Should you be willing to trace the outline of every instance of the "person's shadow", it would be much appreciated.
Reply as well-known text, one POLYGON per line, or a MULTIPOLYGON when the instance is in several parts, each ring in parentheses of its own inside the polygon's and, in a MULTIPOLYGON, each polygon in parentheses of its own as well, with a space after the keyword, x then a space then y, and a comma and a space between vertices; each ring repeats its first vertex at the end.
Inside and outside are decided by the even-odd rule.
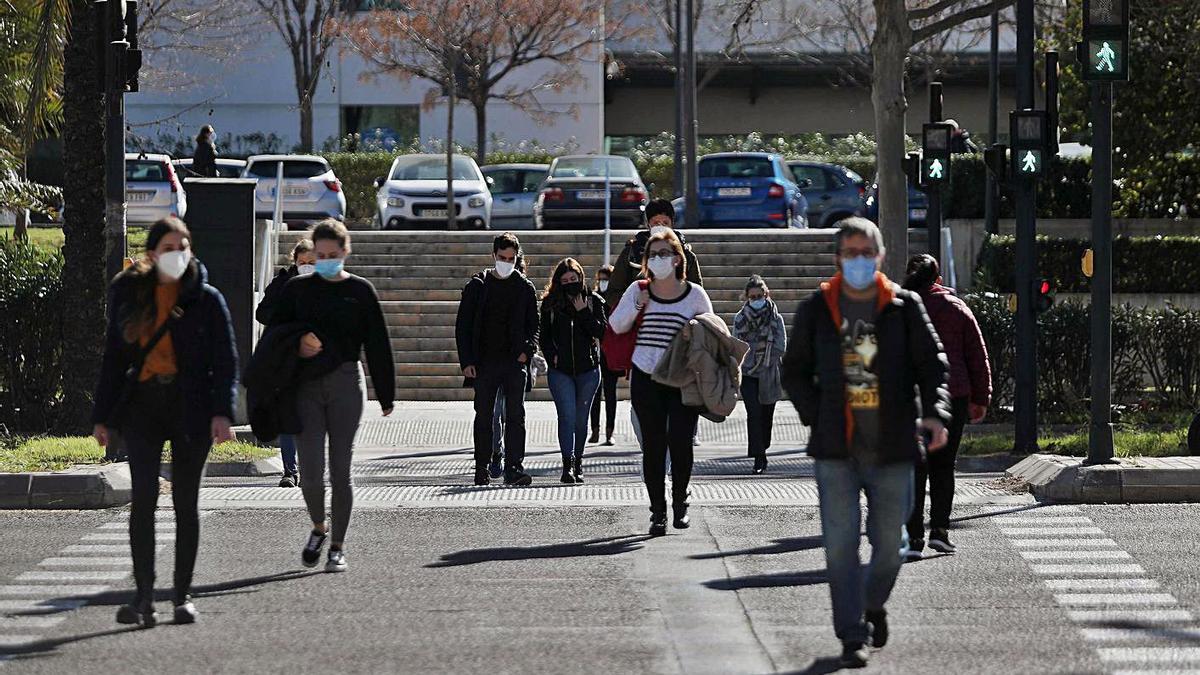
POLYGON ((719 551, 689 556, 693 559, 702 560, 751 555, 771 555, 810 550, 822 547, 824 538, 820 535, 775 539, 769 544, 757 547, 733 551, 719 551))
POLYGON ((445 554, 436 562, 426 565, 427 569, 477 564, 489 562, 619 555, 632 552, 642 548, 641 542, 651 539, 649 535, 623 535, 586 540, 530 547, 507 547, 472 549, 445 554))

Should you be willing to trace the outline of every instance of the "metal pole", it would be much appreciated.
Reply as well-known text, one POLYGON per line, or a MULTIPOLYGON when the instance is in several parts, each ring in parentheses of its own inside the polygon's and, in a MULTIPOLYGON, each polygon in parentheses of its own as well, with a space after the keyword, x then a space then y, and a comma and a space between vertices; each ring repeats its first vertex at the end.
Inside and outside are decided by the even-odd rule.
MULTIPOLYGON (((999 8, 993 10, 991 17, 990 53, 989 64, 989 99, 988 122, 988 148, 997 143, 999 96, 999 8)), ((991 234, 998 234, 998 186, 994 175, 989 170, 986 174, 985 211, 985 231, 991 234)))
POLYGON ((105 252, 107 278, 111 279, 122 271, 127 254, 126 232, 125 171, 125 139, 124 82, 120 81, 119 72, 120 54, 116 43, 123 42, 125 33, 123 0, 109 0, 106 4, 106 19, 109 41, 104 50, 106 62, 105 79, 105 252))
MULTIPOLYGON (((1017 295, 1016 328, 1015 419, 1015 452, 1027 454, 1037 451, 1037 330, 1033 288, 1036 263, 1036 183, 1031 180, 1019 180, 1015 186, 1016 216, 1015 282, 1017 295)), ((1034 0, 1017 0, 1017 108, 1022 109, 1034 109, 1034 0)))
POLYGON ((675 125, 674 150, 674 197, 678 198, 684 194, 685 180, 683 159, 684 127, 684 103, 683 99, 685 70, 682 47, 683 33, 683 0, 674 0, 675 31, 673 49, 675 69, 674 88, 674 121, 675 125))
POLYGON ((273 227, 278 230, 283 226, 282 217, 283 171, 283 163, 281 160, 277 165, 274 199, 273 218, 273 227))
POLYGON ((605 157, 605 198, 604 221, 604 265, 607 266, 611 264, 611 180, 609 159, 605 157))
POLYGON ((685 100, 686 168, 686 185, 685 222, 687 227, 695 227, 698 223, 698 196, 697 135, 698 128, 697 111, 697 61, 694 42, 694 29, 695 23, 694 0, 686 0, 686 12, 685 23, 687 27, 686 42, 687 79, 684 94, 685 100))
POLYGON ((1090 87, 1093 125, 1092 239, 1093 265, 1091 284, 1091 422, 1089 428, 1089 447, 1086 464, 1113 463, 1113 428, 1111 422, 1111 354, 1112 246, 1111 211, 1112 199, 1112 124, 1113 86, 1111 82, 1095 83, 1090 87))
MULTIPOLYGON (((941 183, 932 183, 927 192, 928 207, 926 217, 926 221, 929 253, 941 264, 942 260, 941 230, 942 226, 942 194, 941 183)), ((941 82, 931 82, 929 86, 930 106, 930 122, 935 123, 941 122, 943 118, 943 88, 941 82)))

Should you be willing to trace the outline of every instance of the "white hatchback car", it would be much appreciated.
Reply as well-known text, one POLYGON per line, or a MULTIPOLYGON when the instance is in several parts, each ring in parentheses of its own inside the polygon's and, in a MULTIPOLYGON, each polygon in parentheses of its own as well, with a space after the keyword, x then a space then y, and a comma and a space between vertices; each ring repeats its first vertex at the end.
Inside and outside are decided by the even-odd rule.
POLYGON ((341 182, 334 173, 327 160, 320 156, 308 155, 256 155, 248 158, 242 177, 258 179, 255 194, 255 218, 268 219, 273 216, 277 175, 280 163, 283 168, 282 217, 289 229, 306 229, 311 223, 330 218, 344 222, 346 211, 346 201, 341 182))
MULTIPOLYGON (((448 220, 447 205, 447 164, 445 155, 422 154, 396 157, 387 177, 376 178, 378 216, 377 225, 380 229, 402 229, 415 230, 444 228, 448 220)), ((459 229, 481 230, 489 228, 493 200, 484 177, 473 159, 463 155, 454 155, 453 162, 456 221, 459 229)))
POLYGON ((185 217, 187 209, 186 195, 172 164, 171 158, 164 154, 126 153, 125 158, 127 217, 127 224, 148 226, 168 216, 185 217))

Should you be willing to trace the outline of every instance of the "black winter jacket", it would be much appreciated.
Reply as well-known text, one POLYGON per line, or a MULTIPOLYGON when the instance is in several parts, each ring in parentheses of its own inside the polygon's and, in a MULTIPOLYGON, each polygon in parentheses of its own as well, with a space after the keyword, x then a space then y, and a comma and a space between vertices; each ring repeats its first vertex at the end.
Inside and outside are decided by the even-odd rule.
POLYGON ((297 321, 270 326, 259 340, 246 368, 243 380, 246 388, 249 422, 256 437, 262 442, 269 442, 281 434, 297 434, 303 430, 303 424, 296 407, 296 391, 301 383, 319 377, 336 369, 339 364, 331 350, 324 350, 312 359, 302 359, 298 353, 301 337, 315 330, 308 322, 297 321))
POLYGON ((590 294, 591 306, 578 311, 570 304, 560 308, 553 307, 551 302, 543 301, 540 316, 540 340, 542 353, 550 368, 571 375, 576 375, 596 369, 600 363, 599 341, 604 335, 607 322, 607 308, 603 298, 597 292, 590 294))
MULTIPOLYGON (((210 435, 212 418, 220 415, 233 420, 237 389, 237 355, 231 320, 224 298, 218 290, 208 284, 206 269, 194 259, 180 281, 178 304, 183 312, 170 331, 178 371, 177 380, 184 402, 184 430, 190 436, 198 438, 210 435)), ((127 381, 126 373, 140 352, 140 346, 124 341, 123 324, 132 311, 137 278, 131 269, 115 277, 110 290, 107 328, 100 377, 95 394, 92 418, 94 424, 113 424, 119 429, 124 421, 112 419, 127 381)))
POLYGON ((299 275, 297 267, 294 263, 293 265, 280 269, 264 291, 262 299, 256 309, 255 317, 258 322, 264 325, 270 325, 272 315, 282 295, 284 288, 289 280, 299 275))
MULTIPOLYGON (((488 300, 486 279, 491 270, 486 270, 473 276, 463 290, 456 318, 455 335, 460 367, 480 366, 482 358, 483 321, 484 311, 488 300)), ((517 305, 511 308, 515 320, 510 322, 509 352, 514 362, 524 353, 529 360, 528 366, 537 350, 539 324, 537 294, 534 285, 521 272, 513 271, 526 286, 520 297, 517 305)), ((464 387, 473 386, 473 380, 465 378, 464 387)))
MULTIPOLYGON (((918 295, 900 288, 881 275, 877 275, 879 290, 879 310, 876 318, 877 352, 873 360, 879 383, 880 463, 922 461, 925 449, 918 439, 918 420, 933 417, 949 426, 948 362, 918 295)), ((782 366, 782 383, 805 425, 812 428, 807 453, 818 459, 848 459, 848 448, 853 429, 845 392, 839 301, 842 283, 840 275, 821 285, 821 290, 801 303, 796 314, 794 329, 782 366)))

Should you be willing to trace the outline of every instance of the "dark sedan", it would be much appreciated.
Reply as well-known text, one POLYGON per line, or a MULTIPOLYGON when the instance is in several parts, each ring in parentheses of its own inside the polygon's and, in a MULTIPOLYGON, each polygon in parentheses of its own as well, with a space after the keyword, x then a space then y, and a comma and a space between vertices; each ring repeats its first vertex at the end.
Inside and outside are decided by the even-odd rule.
POLYGON ((634 229, 642 226, 649 192, 630 159, 617 156, 584 155, 558 157, 551 164, 546 180, 542 183, 534 210, 535 225, 539 229, 595 229, 604 227, 607 200, 611 227, 615 229, 634 229), (606 193, 606 175, 608 188, 606 193))
POLYGON ((827 163, 792 160, 787 163, 807 200, 809 225, 815 228, 834 228, 839 221, 851 216, 862 215, 865 209, 866 183, 858 174, 843 166, 827 163))
MULTIPOLYGON (((909 184, 908 192, 909 228, 925 227, 928 207, 928 202, 926 194, 909 184)), ((866 217, 874 222, 878 222, 879 213, 878 194, 878 182, 873 182, 866 192, 866 217)))

